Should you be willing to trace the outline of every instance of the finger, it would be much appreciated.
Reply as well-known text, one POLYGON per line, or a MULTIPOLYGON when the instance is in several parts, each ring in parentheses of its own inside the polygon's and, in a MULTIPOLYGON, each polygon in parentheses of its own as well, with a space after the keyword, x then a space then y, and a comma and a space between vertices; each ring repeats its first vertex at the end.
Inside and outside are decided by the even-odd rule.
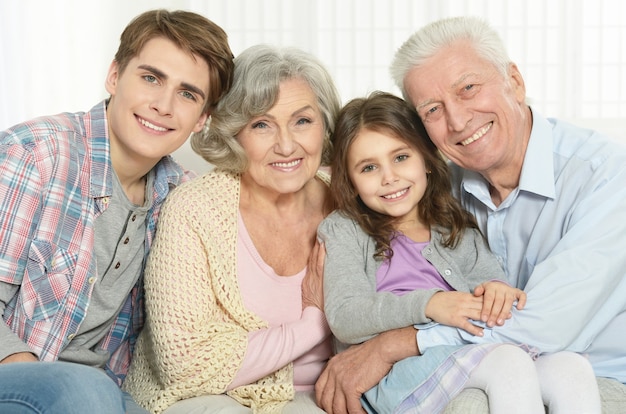
POLYGON ((481 319, 483 322, 487 322, 493 316, 492 313, 493 312, 495 296, 493 292, 490 291, 485 293, 483 296, 482 310, 481 319))
POLYGON ((482 337, 483 335, 483 328, 480 327, 473 324, 468 321, 465 321, 467 322, 463 324, 462 329, 463 329, 472 335, 482 337))
MULTIPOLYGON (((347 408, 346 398, 340 386, 339 388, 335 389, 332 401, 331 410, 326 413, 341 414, 345 414, 349 412, 347 408)), ((360 407, 360 401, 359 404, 360 407)))
POLYGON ((519 295, 518 296, 518 300, 516 308, 519 310, 521 310, 525 307, 527 299, 527 296, 525 292, 521 291, 519 295))
POLYGON ((474 290, 474 296, 481 296, 484 294, 485 290, 484 286, 482 284, 477 286, 476 287, 474 290))
POLYGON ((507 295, 502 307, 500 313, 497 317, 497 319, 496 323, 499 325, 503 325, 506 319, 508 319, 510 314, 510 310, 512 307, 515 299, 513 296, 507 295))
POLYGON ((325 369, 315 385, 316 398, 318 406, 320 406, 325 412, 333 414, 334 385, 334 381, 332 379, 332 375, 328 375, 328 369, 329 368, 325 369))
MULTIPOLYGON (((503 311, 505 304, 505 296, 501 294, 499 295, 495 295, 492 305, 492 307, 487 324, 490 328, 496 325, 496 323, 500 324, 501 322, 503 323, 502 311, 503 311)), ((510 305, 509 308, 510 310, 510 305)))

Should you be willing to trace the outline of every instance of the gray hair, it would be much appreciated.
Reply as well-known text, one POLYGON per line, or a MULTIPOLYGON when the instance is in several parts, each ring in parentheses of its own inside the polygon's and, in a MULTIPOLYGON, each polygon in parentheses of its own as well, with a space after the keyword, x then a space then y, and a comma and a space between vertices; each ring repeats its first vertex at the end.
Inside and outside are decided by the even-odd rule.
POLYGON ((230 91, 221 99, 211 117, 204 132, 192 136, 191 145, 194 151, 207 161, 217 167, 236 173, 244 172, 248 162, 245 152, 236 139, 237 134, 254 118, 267 112, 277 101, 281 82, 292 79, 302 79, 308 83, 316 97, 323 119, 325 129, 324 146, 322 156, 322 165, 328 165, 330 161, 331 147, 330 137, 334 129, 336 118, 341 107, 341 103, 338 92, 330 74, 316 57, 299 49, 291 47, 280 48, 267 45, 257 45, 248 48, 235 58, 234 80, 230 91))
POLYGON ((404 78, 411 69, 419 65, 442 49, 459 41, 469 41, 478 55, 492 63, 503 76, 507 76, 509 71, 511 61, 500 36, 485 20, 475 17, 462 16, 442 19, 431 23, 421 28, 407 39, 397 51, 390 68, 391 76, 406 100, 408 98, 404 85, 404 78))

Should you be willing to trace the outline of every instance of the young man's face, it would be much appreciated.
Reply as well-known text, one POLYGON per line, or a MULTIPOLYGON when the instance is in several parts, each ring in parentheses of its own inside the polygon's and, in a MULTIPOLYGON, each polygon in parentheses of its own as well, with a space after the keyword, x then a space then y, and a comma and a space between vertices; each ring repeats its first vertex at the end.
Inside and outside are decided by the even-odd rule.
POLYGON ((120 73, 118 65, 115 61, 111 65, 106 81, 106 88, 111 96, 107 111, 111 144, 111 152, 114 165, 128 164, 153 166, 164 156, 170 154, 181 146, 193 132, 201 131, 208 116, 203 110, 209 89, 209 72, 207 63, 199 57, 191 55, 181 50, 171 41, 161 36, 147 42, 139 54, 130 60, 124 71, 120 73))

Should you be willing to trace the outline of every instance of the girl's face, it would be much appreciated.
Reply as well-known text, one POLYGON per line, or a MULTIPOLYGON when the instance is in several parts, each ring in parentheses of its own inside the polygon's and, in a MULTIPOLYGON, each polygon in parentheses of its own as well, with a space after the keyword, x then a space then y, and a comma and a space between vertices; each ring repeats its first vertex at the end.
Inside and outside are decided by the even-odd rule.
POLYGON ((347 156, 347 168, 350 179, 361 199, 371 209, 380 213, 399 218, 397 229, 419 220, 417 206, 424 194, 427 184, 427 177, 424 159, 417 149, 390 134, 363 129, 358 134, 349 148, 347 156))

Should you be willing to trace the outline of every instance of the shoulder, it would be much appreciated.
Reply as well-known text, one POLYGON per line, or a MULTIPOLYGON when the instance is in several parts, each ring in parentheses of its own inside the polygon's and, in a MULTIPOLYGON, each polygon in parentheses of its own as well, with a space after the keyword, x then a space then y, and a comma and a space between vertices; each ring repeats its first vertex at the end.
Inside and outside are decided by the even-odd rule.
POLYGON ((323 241, 334 240, 341 240, 355 239, 365 240, 370 238, 362 229, 356 221, 348 217, 339 210, 335 210, 324 219, 320 224, 318 228, 318 234, 323 241))
POLYGON ((239 175, 228 173, 222 170, 214 169, 200 176, 194 178, 181 184, 173 190, 167 198, 167 204, 172 205, 187 205, 187 208, 193 208, 194 206, 205 209, 215 205, 236 203, 238 201, 239 187, 239 175))

